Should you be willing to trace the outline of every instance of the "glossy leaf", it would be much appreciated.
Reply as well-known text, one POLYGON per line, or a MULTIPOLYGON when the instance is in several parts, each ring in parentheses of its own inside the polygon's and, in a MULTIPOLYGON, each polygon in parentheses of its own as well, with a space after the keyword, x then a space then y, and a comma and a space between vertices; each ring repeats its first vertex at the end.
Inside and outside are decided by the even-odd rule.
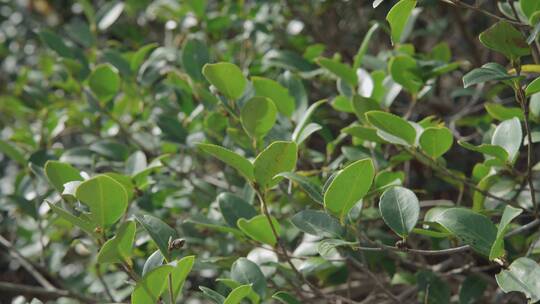
POLYGON ((106 101, 110 99, 115 96, 118 92, 120 88, 120 84, 121 80, 116 69, 110 65, 104 64, 100 65, 93 70, 88 80, 88 83, 92 91, 100 101, 106 101))
POLYGON ((394 44, 401 43, 401 37, 410 16, 412 12, 416 5, 416 0, 401 0, 393 6, 391 10, 387 13, 386 19, 390 25, 392 42, 394 44))
POLYGON ((291 218, 291 222, 299 229, 304 232, 312 235, 326 237, 339 237, 343 234, 344 230, 343 228, 337 220, 326 213, 322 211, 313 210, 307 209, 309 210, 304 210, 296 214, 291 218))
POLYGON ((373 126, 378 129, 378 134, 385 139, 392 139, 387 136, 388 135, 395 138, 394 143, 400 143, 406 145, 414 145, 416 138, 416 131, 414 127, 407 121, 393 114, 385 112, 379 111, 370 111, 365 114, 368 121, 373 126))
MULTIPOLYGON (((392 58, 389 63, 389 69, 393 80, 397 83, 401 85, 408 91, 413 94, 417 94, 424 84, 423 80, 419 77, 417 63, 412 57, 404 55, 400 55, 392 58)), ((400 0, 403 1, 412 1, 410 0, 400 0)))
POLYGON ((526 87, 525 92, 527 96, 530 96, 536 93, 540 92, 540 77, 539 77, 534 80, 526 87))
POLYGON ((496 238, 493 244, 489 255, 489 259, 492 260, 502 257, 504 254, 504 240, 505 234, 511 221, 522 213, 523 210, 507 205, 505 208, 499 224, 498 226, 496 238))
POLYGON ((507 293, 510 292, 515 291, 523 293, 529 299, 529 303, 534 303, 540 300, 540 266, 534 260, 524 257, 520 257, 511 264, 508 269, 504 269, 499 273, 495 275, 497 283, 502 290, 507 293))
POLYGON ((167 276, 173 271, 174 267, 167 265, 163 265, 154 269, 148 273, 139 281, 135 287, 131 296, 131 304, 141 304, 156 303, 165 289, 167 284, 167 276))
MULTIPOLYGON (((273 246, 276 244, 277 240, 274 234, 270 224, 268 220, 265 215, 258 215, 249 219, 241 218, 237 220, 237 225, 239 229, 251 238, 259 242, 273 246)), ((274 218, 272 218, 272 222, 277 234, 279 235, 281 230, 278 221, 274 218)))
POLYGON ((521 126, 521 124, 518 118, 512 118, 512 119, 501 122, 497 127, 494 132, 492 138, 491 144, 499 146, 505 149, 508 154, 508 161, 513 162, 517 156, 522 143, 523 137, 521 126))
POLYGON ((98 263, 130 263, 128 262, 130 259, 136 230, 136 226, 134 221, 126 221, 119 227, 115 236, 111 239, 104 243, 99 252, 97 258, 98 263))
POLYGON ((125 212, 128 206, 127 193, 123 186, 110 177, 104 175, 100 175, 83 182, 79 185, 76 191, 76 197, 83 203, 89 206, 91 212, 91 216, 94 222, 104 228, 109 226, 118 221, 125 212))
POLYGON ((523 34, 512 25, 505 21, 500 21, 488 29, 480 34, 479 38, 482 44, 489 48, 506 56, 510 60, 516 60, 523 56, 530 55, 530 49, 523 34))
POLYGON ((354 205, 363 198, 370 188, 375 174, 373 164, 371 159, 362 159, 364 160, 359 160, 347 166, 337 174, 324 194, 324 205, 326 210, 339 217, 342 222, 354 205))
POLYGON ((254 162, 254 173, 257 184, 264 188, 272 187, 278 183, 283 178, 275 176, 280 173, 292 171, 295 169, 297 158, 297 146, 295 142, 278 141, 271 144, 257 156, 254 162))
POLYGON ((64 189, 64 184, 73 181, 81 181, 83 180, 78 170, 69 164, 57 161, 47 161, 44 167, 45 173, 49 181, 56 189, 59 193, 63 193, 64 189))
POLYGON ((318 203, 323 204, 322 188, 318 185, 312 182, 306 177, 297 174, 293 172, 284 172, 277 175, 278 176, 286 178, 297 183, 312 199, 318 203))
POLYGON ((171 261, 171 253, 169 250, 169 241, 177 239, 178 236, 176 231, 157 217, 147 214, 142 215, 137 215, 136 218, 137 220, 149 235, 156 245, 165 259, 167 261, 171 261))
POLYGON ((440 214, 433 220, 441 225, 466 244, 470 245, 475 251, 487 257, 490 253, 492 245, 495 240, 497 233, 497 229, 489 219, 485 216, 468 209, 462 208, 450 208, 440 213, 440 214))
POLYGON ((419 139, 419 143, 421 148, 429 155, 434 158, 438 158, 448 151, 451 147, 453 142, 453 138, 452 134, 450 130, 444 127, 429 127, 424 130, 421 135, 419 139))
POLYGON ((241 217, 248 220, 256 216, 257 212, 253 206, 244 200, 237 196, 231 193, 225 192, 218 195, 217 200, 223 217, 229 226, 237 228, 237 222, 241 217))
POLYGON ((344 63, 339 62, 339 61, 321 57, 317 59, 317 63, 337 77, 342 79, 347 82, 350 86, 354 87, 358 84, 358 79, 355 71, 348 65, 344 63))
POLYGON ((236 281, 242 284, 251 284, 254 291, 258 294, 264 299, 266 295, 266 280, 263 274, 260 269, 256 264, 249 260, 245 258, 238 258, 233 264, 231 268, 231 278, 236 281))
POLYGON ((487 63, 481 67, 473 70, 466 74, 463 78, 463 83, 465 88, 478 84, 490 81, 502 81, 512 79, 516 77, 516 76, 509 75, 507 71, 504 67, 497 63, 487 63))
POLYGON ((253 97, 242 107, 241 114, 241 119, 242 125, 246 131, 252 138, 257 139, 264 137, 272 128, 274 126, 277 116, 277 110, 273 101, 265 97, 253 97))
POLYGON ((246 285, 242 285, 232 290, 224 301, 224 304, 239 304, 242 300, 243 299, 247 297, 252 290, 251 286, 252 285, 248 284, 246 285))
POLYGON ((404 238, 412 231, 418 220, 420 209, 419 202, 415 194, 411 190, 401 187, 392 187, 384 192, 380 198, 379 203, 379 209, 383 219, 385 222, 395 233, 404 238))
POLYGON ((220 63, 210 64, 205 64, 203 68, 202 73, 209 82, 219 90, 222 94, 231 99, 235 100, 241 97, 247 85, 247 81, 239 67, 231 63, 221 62, 220 63))
POLYGON ((174 264, 174 269, 170 272, 172 282, 173 292, 173 299, 177 299, 181 292, 187 277, 190 272, 191 271, 195 261, 195 256, 187 256, 177 261, 175 266, 174 264))
POLYGON ((288 89, 284 87, 280 84, 274 80, 262 77, 252 77, 253 87, 254 87, 256 96, 266 97, 272 100, 276 107, 279 112, 284 115, 289 117, 292 115, 295 108, 295 102, 294 98, 290 95, 288 89))
POLYGON ((212 155, 235 169, 248 180, 251 181, 255 180, 254 173, 254 167, 252 163, 248 160, 242 156, 232 151, 227 149, 220 146, 209 144, 199 143, 197 146, 203 151, 212 155))

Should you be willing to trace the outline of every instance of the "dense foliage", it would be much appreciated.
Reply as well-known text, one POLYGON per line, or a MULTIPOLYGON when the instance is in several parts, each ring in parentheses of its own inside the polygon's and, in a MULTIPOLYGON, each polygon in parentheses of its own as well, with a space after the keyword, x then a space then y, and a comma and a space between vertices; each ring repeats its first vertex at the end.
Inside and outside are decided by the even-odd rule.
POLYGON ((539 0, 477 1, 443 0, 309 1, 203 0, 49 1, 5 0, 0 3, 0 303, 286 303, 532 303, 540 301, 540 170, 538 142, 540 138, 540 8, 539 0))

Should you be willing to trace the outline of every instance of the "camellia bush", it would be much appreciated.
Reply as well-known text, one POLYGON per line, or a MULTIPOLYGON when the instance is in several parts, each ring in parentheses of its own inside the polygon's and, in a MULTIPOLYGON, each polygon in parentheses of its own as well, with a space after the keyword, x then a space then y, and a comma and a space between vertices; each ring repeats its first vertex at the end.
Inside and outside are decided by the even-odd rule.
POLYGON ((302 303, 535 303, 540 301, 540 149, 535 145, 540 139, 540 0, 490 0, 263 1, 249 0, 7 1, 0 2, 0 303, 219 303, 302 303))

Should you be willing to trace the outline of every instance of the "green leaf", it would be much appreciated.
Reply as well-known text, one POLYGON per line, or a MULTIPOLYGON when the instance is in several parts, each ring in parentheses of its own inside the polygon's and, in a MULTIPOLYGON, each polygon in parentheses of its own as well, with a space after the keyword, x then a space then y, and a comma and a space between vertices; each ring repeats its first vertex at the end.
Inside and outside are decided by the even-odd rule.
POLYGON ((248 220, 256 216, 257 212, 253 206, 244 200, 237 196, 231 193, 225 192, 218 195, 217 200, 220 209, 224 219, 227 223, 231 227, 237 228, 237 221, 241 218, 248 219, 248 220))
POLYGON ((134 221, 125 221, 118 229, 116 235, 111 239, 104 243, 99 252, 97 256, 97 263, 121 263, 129 261, 131 256, 132 248, 135 236, 136 229, 136 225, 134 221))
POLYGON ((84 179, 80 176, 80 172, 75 168, 69 164, 57 161, 53 161, 49 160, 45 164, 44 168, 46 176, 49 181, 56 189, 61 195, 64 190, 64 184, 73 181, 81 181, 84 179))
POLYGON ((370 188, 375 174, 375 170, 371 159, 361 159, 347 166, 337 174, 324 194, 324 207, 333 214, 339 217, 342 222, 355 204, 363 198, 370 188))
POLYGON ((67 46, 62 38, 53 32, 48 30, 43 30, 39 32, 39 36, 42 42, 48 47, 54 51, 60 56, 66 58, 74 59, 75 57, 73 50, 68 46, 67 46))
POLYGON ((531 20, 531 18, 536 12, 540 11, 540 3, 536 0, 519 0, 520 7, 524 15, 531 20))
POLYGON ((379 23, 374 23, 367 32, 363 39, 361 44, 354 58, 353 70, 356 70, 360 68, 362 63, 363 58, 368 49, 369 45, 370 42, 374 34, 377 30, 379 27, 379 23))
POLYGON ((300 304, 302 303, 293 296, 290 293, 282 291, 279 291, 272 295, 272 298, 277 300, 284 304, 300 304))
POLYGON ((317 246, 317 251, 322 258, 326 259, 330 259, 335 258, 338 252, 336 248, 341 247, 347 247, 359 244, 355 242, 350 242, 340 239, 325 239, 320 242, 317 246))
POLYGON ((416 6, 416 0, 401 0, 393 6, 391 10, 387 13, 386 19, 390 25, 392 42, 394 44, 400 43, 402 34, 404 30, 408 20, 413 10, 416 6))
MULTIPOLYGON (((273 246, 276 244, 277 240, 274 234, 270 224, 266 216, 261 214, 251 218, 252 219, 247 219, 241 218, 237 221, 237 225, 239 229, 251 238, 259 242, 273 246)), ((277 234, 280 235, 280 226, 277 220, 272 217, 272 222, 277 234)))
POLYGON ((187 256, 175 262, 176 264, 171 272, 172 285, 173 289, 173 297, 176 301, 181 292, 187 277, 191 270, 194 264, 195 260, 195 256, 187 256))
MULTIPOLYGON (((388 64, 389 68, 390 74, 395 82, 401 85, 408 91, 413 94, 418 93, 420 89, 424 86, 424 82, 418 74, 418 69, 417 64, 415 59, 407 55, 398 55, 400 56, 393 57, 388 64)), ((403 1, 411 1, 409 0, 400 0, 403 1)))
POLYGON ((47 203, 53 212, 65 220, 76 226, 80 228, 87 233, 97 239, 99 236, 95 231, 96 225, 82 217, 78 217, 74 215, 68 211, 52 203, 47 201, 47 203))
POLYGON ((248 160, 242 156, 234 152, 220 146, 209 144, 200 143, 196 145, 203 151, 212 155, 235 169, 249 181, 255 181, 254 172, 254 167, 252 163, 248 160))
POLYGON ((484 154, 493 157, 500 160, 504 162, 508 159, 508 154, 505 149, 501 147, 496 145, 484 144, 477 146, 475 146, 467 142, 462 141, 458 141, 458 144, 465 148, 466 149, 484 154))
POLYGON ((105 4, 98 12, 96 17, 97 21, 97 25, 99 30, 103 31, 105 30, 115 23, 122 13, 125 7, 125 3, 121 1, 114 1, 105 4))
POLYGON ((449 285, 434 273, 428 270, 422 270, 416 273, 416 279, 419 291, 421 291, 419 296, 424 304, 450 304, 451 291, 449 285))
POLYGON ((231 268, 231 273, 230 275, 232 279, 242 284, 251 284, 254 291, 258 294, 264 299, 265 298, 267 289, 266 284, 266 280, 262 272, 258 266, 253 262, 245 258, 238 258, 233 264, 231 268))
POLYGON ((424 130, 421 135, 419 139, 419 143, 421 148, 429 155, 434 158, 438 158, 448 151, 451 147, 453 142, 453 137, 452 133, 448 128, 442 127, 429 127, 424 130))
POLYGON ((241 97, 247 85, 247 81, 239 67, 231 63, 221 62, 220 63, 210 64, 205 64, 202 70, 202 73, 210 83, 218 89, 222 94, 231 99, 235 100, 241 97))
POLYGON ((386 140, 388 138, 387 134, 396 139, 392 142, 408 145, 414 145, 416 138, 416 131, 414 127, 406 120, 395 115, 390 113, 379 111, 369 111, 365 115, 369 123, 378 129, 378 134, 386 140))
POLYGON ((284 115, 289 117, 292 115, 295 108, 295 102, 294 98, 290 95, 288 89, 284 87, 276 81, 266 78, 253 76, 255 77, 251 77, 255 91, 255 95, 258 96, 266 97, 272 100, 280 113, 284 115))
POLYGON ((292 171, 295 169, 297 158, 297 146, 295 142, 277 141, 272 143, 258 155, 254 162, 254 173, 257 184, 263 188, 268 188, 277 184, 283 177, 275 177, 279 173, 292 171))
POLYGON ((328 100, 324 99, 316 102, 310 105, 309 107, 302 116, 298 122, 298 123, 293 132, 292 137, 292 141, 294 141, 298 143, 300 136, 304 128, 307 126, 310 119, 312 115, 318 107, 327 101, 328 100))
POLYGON ((98 66, 94 69, 89 77, 88 82, 90 88, 97 98, 101 101, 106 101, 110 99, 115 96, 118 92, 120 88, 120 84, 121 80, 117 70, 109 64, 103 64, 98 66))
POLYGON ((225 301, 225 297, 219 293, 209 288, 203 286, 199 286, 199 288, 203 293, 204 296, 212 300, 214 303, 221 304, 225 301))
POLYGON ((204 42, 200 40, 196 39, 189 39, 185 44, 182 50, 182 57, 181 55, 182 64, 187 74, 195 81, 202 81, 204 78, 201 72, 205 64, 210 61, 210 57, 208 49, 204 42))
POLYGON ((340 61, 329 59, 330 58, 319 57, 316 61, 320 66, 327 70, 334 75, 342 79, 348 83, 351 87, 356 87, 358 83, 358 79, 355 70, 347 64, 339 62, 340 61))
POLYGON ((83 203, 89 206, 91 213, 92 220, 97 224, 104 228, 111 225, 120 219, 127 209, 128 203, 126 191, 122 185, 110 177, 104 175, 100 175, 83 182, 79 185, 76 191, 76 197, 83 203))
POLYGON ((171 261, 172 258, 169 249, 169 240, 174 240, 178 238, 177 232, 172 228, 164 222, 158 218, 151 215, 145 214, 143 215, 136 215, 137 220, 146 231, 154 242, 167 262, 171 261))
POLYGON ((187 219, 186 222, 192 223, 198 226, 218 231, 224 233, 230 233, 239 238, 241 238, 245 235, 239 229, 233 228, 224 223, 220 221, 215 220, 207 218, 201 214, 195 214, 187 219))
POLYGON ((522 57, 530 54, 530 49, 523 34, 506 21, 500 21, 488 29, 480 34, 479 38, 482 44, 489 48, 506 56, 509 60, 514 61, 522 57))
POLYGON ((159 249, 157 250, 156 250, 148 257, 143 266, 142 272, 142 276, 144 276, 149 272, 157 267, 161 266, 164 262, 164 258, 159 249))
POLYGON ((377 129, 369 127, 366 127, 357 125, 353 125, 342 129, 341 132, 348 134, 354 137, 362 140, 369 141, 377 143, 386 143, 386 141, 381 138, 377 135, 377 129))
POLYGON ((497 63, 487 63, 481 67, 473 70, 466 74, 463 78, 463 83, 465 88, 469 87, 476 84, 483 83, 489 81, 502 81, 512 79, 518 76, 509 75, 506 69, 501 65, 497 63))
POLYGON ((322 188, 318 185, 310 181, 307 177, 299 175, 293 172, 284 172, 277 175, 278 176, 283 177, 295 182, 314 200, 318 203, 323 204, 322 188))
POLYGON ((460 287, 459 294, 459 304, 472 304, 479 303, 479 301, 482 297, 486 289, 487 285, 485 280, 479 276, 475 275, 468 275, 462 283, 460 287))
POLYGON ((136 51, 133 55, 130 61, 130 69, 135 72, 137 72, 138 71, 147 55, 159 45, 156 43, 150 43, 148 44, 143 46, 136 51))
POLYGON ((415 194, 411 190, 401 187, 392 187, 384 192, 380 198, 379 207, 380 212, 385 223, 397 234, 403 238, 406 238, 408 234, 412 231, 418 220, 420 209, 419 202, 415 194))
POLYGON ((504 269, 499 273, 495 275, 499 287, 506 293, 515 291, 523 293, 528 299, 530 303, 535 303, 540 300, 540 266, 534 260, 524 257, 520 257, 511 264, 508 269, 504 269))
POLYGON ((157 303, 161 295, 165 289, 167 284, 167 276, 173 271, 174 267, 169 265, 164 265, 157 267, 148 273, 139 281, 135 287, 131 296, 131 304, 140 304, 157 303))
POLYGON ((530 83, 529 84, 526 88, 525 92, 526 94, 526 96, 530 96, 536 93, 540 92, 540 77, 538 77, 530 83))
POLYGON ((497 235, 492 247, 489 255, 489 259, 492 260, 502 257, 504 254, 504 240, 505 234, 511 221, 515 218, 522 213, 523 210, 507 205, 505 208, 497 230, 497 235))
POLYGON ((518 107, 507 107, 497 103, 484 103, 484 106, 489 115, 496 119, 501 121, 510 119, 516 117, 521 120, 524 120, 524 116, 522 110, 518 107))
POLYGON ((519 153, 519 149, 522 143, 523 137, 522 133, 521 124, 518 118, 511 118, 513 119, 506 120, 500 123, 496 128, 493 134, 491 144, 502 147, 508 154, 508 161, 513 162, 519 153))
POLYGON ((475 251, 487 257, 489 256, 493 242, 495 241, 497 230, 491 221, 485 216, 468 209, 462 208, 450 208, 440 213, 433 221, 437 222, 466 244, 470 245, 475 251))
POLYGON ((27 161, 26 158, 22 152, 13 144, 9 142, 0 139, 0 152, 15 161, 20 165, 24 167, 28 166, 27 165, 27 161))
POLYGON ((256 96, 248 100, 241 110, 241 121, 242 125, 246 131, 252 138, 257 139, 263 138, 272 128, 274 126, 277 116, 277 110, 273 101, 268 98, 256 96))
POLYGON ((245 298, 249 295, 252 290, 251 285, 249 284, 247 285, 242 285, 232 290, 224 301, 224 304, 239 304, 241 300, 245 298))
POLYGON ((365 122, 365 113, 369 111, 377 110, 381 110, 380 104, 374 99, 365 97, 358 95, 354 95, 352 101, 352 105, 355 113, 358 118, 361 122, 365 122))
POLYGON ((326 213, 322 211, 313 210, 304 210, 296 214, 291 218, 291 222, 299 229, 304 232, 312 235, 326 237, 339 237, 343 234, 344 230, 343 228, 337 220, 326 213))

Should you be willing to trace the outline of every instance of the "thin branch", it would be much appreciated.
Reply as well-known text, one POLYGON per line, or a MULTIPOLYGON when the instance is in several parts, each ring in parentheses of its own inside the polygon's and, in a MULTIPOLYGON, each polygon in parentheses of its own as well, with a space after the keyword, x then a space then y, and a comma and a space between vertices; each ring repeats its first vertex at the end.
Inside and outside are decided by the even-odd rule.
POLYGON ((47 300, 57 299, 63 297, 75 299, 82 303, 91 304, 98 303, 99 301, 95 299, 88 298, 74 293, 67 290, 55 289, 47 289, 35 286, 24 285, 11 283, 7 282, 0 282, 0 291, 10 294, 20 295, 39 298, 42 299, 49 299, 47 300))
POLYGON ((476 6, 468 4, 459 0, 440 0, 441 2, 454 6, 469 9, 474 11, 485 15, 491 18, 495 19, 499 21, 505 21, 512 24, 519 26, 528 26, 518 21, 517 21, 504 17, 494 14, 488 11, 476 6))

